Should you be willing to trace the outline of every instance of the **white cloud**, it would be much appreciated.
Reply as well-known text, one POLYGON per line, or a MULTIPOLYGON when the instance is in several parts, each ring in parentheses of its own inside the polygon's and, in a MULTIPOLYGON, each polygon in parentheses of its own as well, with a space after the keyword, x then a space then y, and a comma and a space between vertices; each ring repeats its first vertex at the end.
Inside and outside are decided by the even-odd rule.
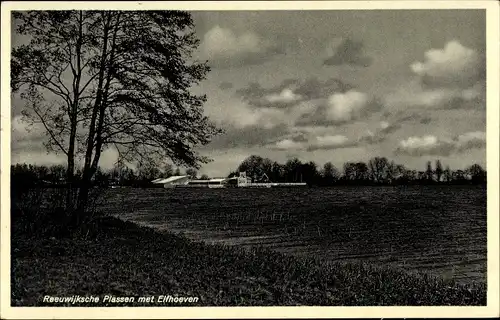
POLYGON ((304 145, 302 142, 298 142, 291 139, 285 139, 274 143, 276 144, 272 147, 275 149, 282 150, 294 150, 301 149, 305 146, 304 145))
POLYGON ((354 143, 350 142, 346 136, 342 135, 325 135, 321 136, 317 136, 313 139, 309 141, 308 151, 311 151, 321 149, 333 149, 349 147, 354 145, 354 143))
POLYGON ((450 109, 467 107, 484 108, 484 104, 481 99, 484 93, 484 88, 480 83, 465 89, 445 87, 433 88, 423 88, 419 81, 413 81, 399 88, 385 97, 385 104, 390 107, 421 107, 439 109, 450 109))
POLYGON ((449 109, 464 108, 484 108, 485 87, 484 82, 484 59, 479 53, 472 49, 464 46, 454 39, 447 43, 443 49, 432 49, 427 51, 423 62, 417 61, 409 66, 416 77, 408 83, 403 85, 392 93, 386 96, 385 101, 388 106, 397 107, 424 107, 449 109))
POLYGON ((486 143, 486 137, 485 132, 478 131, 474 132, 469 132, 458 136, 453 139, 440 139, 433 135, 427 135, 420 137, 416 136, 410 137, 400 142, 396 152, 414 156, 427 155, 449 155, 455 152, 460 152, 476 148, 483 148, 486 143))
POLYGON ((435 136, 429 135, 421 137, 410 137, 407 139, 400 142, 400 146, 403 148, 426 148, 435 146, 438 142, 438 140, 435 136))
POLYGON ((332 95, 328 98, 327 105, 326 115, 328 119, 334 121, 338 122, 342 122, 352 120, 357 118, 361 115, 364 110, 368 105, 369 100, 366 94, 358 91, 351 90, 345 93, 336 93, 332 95))
POLYGON ((428 90, 429 91, 423 90, 419 85, 415 85, 417 86, 402 89, 401 91, 389 96, 387 100, 388 104, 406 104, 418 106, 423 106, 428 107, 439 106, 450 101, 455 97, 455 93, 449 90, 442 89, 428 90))
POLYGON ((400 141, 397 152, 413 156, 430 155, 449 155, 454 147, 452 142, 438 139, 436 136, 430 135, 426 135, 418 138, 418 136, 410 137, 405 140, 400 141))
POLYGON ((244 128, 252 126, 258 126, 266 128, 271 128, 282 124, 286 118, 286 113, 284 110, 273 108, 252 108, 240 101, 235 100, 231 100, 226 103, 229 105, 211 105, 205 109, 208 116, 213 120, 220 123, 228 124, 237 128, 244 128))
POLYGON ((316 146, 327 147, 332 147, 344 145, 348 140, 349 139, 345 136, 341 135, 329 135, 325 136, 317 136, 316 139, 315 144, 316 146))
POLYGON ((414 62, 410 67, 414 73, 422 77, 430 83, 437 85, 456 85, 464 84, 467 86, 471 85, 471 81, 475 82, 480 74, 481 60, 479 55, 472 49, 465 47, 455 40, 447 43, 443 49, 432 49, 426 52, 424 62, 414 62))
POLYGON ((300 100, 303 96, 294 93, 291 89, 284 89, 278 94, 271 94, 266 96, 265 98, 268 102, 275 103, 288 103, 300 100))
MULTIPOLYGON (((318 107, 315 103, 308 101, 299 101, 293 106, 286 108, 277 108, 272 106, 268 107, 255 107, 250 104, 239 99, 235 99, 229 96, 223 99, 214 99, 214 101, 209 100, 205 107, 205 114, 213 121, 223 126, 228 125, 238 128, 245 128, 253 126, 257 126, 269 129, 284 124, 292 127, 297 119, 301 118, 304 114, 312 112, 318 107)), ((285 92, 284 96, 288 95, 285 92)))
POLYGON ((275 54, 282 53, 283 50, 277 42, 266 39, 255 33, 250 31, 241 34, 237 34, 230 29, 221 27, 217 25, 212 28, 204 35, 203 40, 200 45, 200 50, 204 57, 213 63, 220 67, 233 67, 248 64, 255 64, 267 60, 275 54))
POLYGON ((380 128, 384 130, 385 129, 386 129, 391 125, 386 121, 381 121, 380 124, 380 128))
POLYGON ((236 35, 232 30, 221 27, 217 25, 210 30, 205 34, 203 42, 201 46, 204 52, 210 59, 219 56, 230 56, 250 52, 258 52, 264 50, 262 41, 256 34, 249 32, 240 35, 236 35))
POLYGON ((299 140, 291 138, 286 138, 279 141, 271 145, 270 144, 270 148, 277 150, 297 150, 295 151, 302 150, 312 151, 322 149, 333 149, 349 147, 354 145, 346 136, 342 135, 334 135, 328 134, 316 136, 310 134, 308 135, 302 133, 299 140))

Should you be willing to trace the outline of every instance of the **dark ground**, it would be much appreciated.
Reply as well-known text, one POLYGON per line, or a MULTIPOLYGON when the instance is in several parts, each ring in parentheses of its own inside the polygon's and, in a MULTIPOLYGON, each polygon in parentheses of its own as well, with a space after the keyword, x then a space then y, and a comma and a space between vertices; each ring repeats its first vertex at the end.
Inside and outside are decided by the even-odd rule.
POLYGON ((247 247, 263 246, 272 250, 331 261, 362 261, 385 267, 391 266, 413 272, 424 272, 463 283, 486 282, 486 188, 482 186, 424 186, 368 187, 357 187, 270 189, 173 189, 110 189, 101 209, 120 218, 151 226, 158 230, 178 231, 193 239, 247 247))
MULTIPOLYGON (((486 289, 484 285, 464 286, 425 275, 405 272, 389 268, 379 268, 359 263, 351 264, 333 263, 327 264, 311 259, 293 257, 258 249, 248 251, 218 246, 210 246, 167 233, 161 233, 110 217, 102 217, 81 228, 71 237, 54 238, 33 234, 13 233, 12 246, 12 306, 43 306, 43 295, 65 296, 82 295, 146 296, 150 295, 199 296, 199 302, 191 306, 259 306, 272 305, 279 306, 302 305, 317 306, 324 305, 343 306, 382 305, 486 305, 486 289)), ((14 225, 13 230, 21 227, 14 225)))

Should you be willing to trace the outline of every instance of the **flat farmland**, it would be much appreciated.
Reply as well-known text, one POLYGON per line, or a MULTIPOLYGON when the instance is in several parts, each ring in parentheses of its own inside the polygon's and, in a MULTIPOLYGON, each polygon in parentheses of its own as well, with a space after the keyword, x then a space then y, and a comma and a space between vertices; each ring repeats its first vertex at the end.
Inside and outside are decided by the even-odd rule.
POLYGON ((478 186, 420 186, 400 187, 353 187, 274 189, 145 189, 127 188, 105 190, 101 207, 105 212, 129 221, 176 233, 181 233, 189 238, 206 242, 247 247, 263 247, 288 254, 301 255, 328 261, 361 261, 383 266, 401 268, 411 272, 424 272, 463 283, 486 282, 486 188, 478 186))

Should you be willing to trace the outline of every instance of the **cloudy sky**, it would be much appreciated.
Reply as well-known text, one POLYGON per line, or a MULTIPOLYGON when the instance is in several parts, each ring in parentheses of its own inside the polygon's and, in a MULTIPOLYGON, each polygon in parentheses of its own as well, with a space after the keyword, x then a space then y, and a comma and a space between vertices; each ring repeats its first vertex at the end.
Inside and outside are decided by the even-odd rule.
MULTIPOLYGON (((281 11, 193 12, 196 30, 201 42, 196 58, 209 60, 212 67, 207 79, 195 91, 207 94, 206 114, 226 130, 226 134, 215 138, 211 144, 198 150, 215 160, 200 170, 212 176, 225 175, 252 153, 281 162, 293 157, 306 161, 312 160, 321 166, 329 160, 340 168, 345 161, 366 161, 373 156, 385 156, 410 168, 424 169, 426 161, 438 159, 452 168, 462 168, 473 163, 485 165, 486 119, 485 86, 485 12, 480 10, 404 10, 374 11, 281 11)), ((27 131, 16 112, 12 114, 12 162, 52 163, 62 161, 59 156, 46 154, 41 146, 40 133, 27 131)), ((108 151, 102 163, 106 167, 114 163, 114 152, 108 151)))

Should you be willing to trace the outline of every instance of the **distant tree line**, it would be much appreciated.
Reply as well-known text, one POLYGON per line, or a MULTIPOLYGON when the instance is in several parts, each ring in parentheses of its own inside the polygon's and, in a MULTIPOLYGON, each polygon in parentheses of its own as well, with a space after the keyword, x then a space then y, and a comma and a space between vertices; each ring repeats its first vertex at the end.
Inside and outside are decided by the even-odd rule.
MULTIPOLYGON (((159 168, 151 166, 140 166, 134 170, 118 162, 112 169, 106 170, 98 167, 95 175, 92 180, 92 185, 105 187, 114 185, 121 186, 146 187, 154 186, 151 181, 160 177, 165 178, 176 175, 186 174, 193 178, 197 178, 197 170, 190 168, 186 169, 183 174, 179 168, 174 169, 169 163, 159 168)), ((56 165, 48 166, 27 164, 23 164, 16 164, 11 166, 11 184, 13 188, 22 187, 26 188, 42 186, 59 187, 63 187, 67 186, 67 170, 65 165, 56 165)), ((82 170, 78 168, 73 176, 77 184, 82 178, 82 170)))
MULTIPOLYGON (((316 186, 349 185, 400 185, 423 184, 485 184, 487 173, 479 164, 474 164, 462 170, 451 170, 447 166, 444 170, 440 160, 436 160, 434 165, 429 161, 423 171, 413 170, 382 157, 375 157, 366 162, 346 162, 339 171, 331 162, 325 163, 321 169, 314 161, 302 162, 296 158, 288 160, 284 165, 263 157, 252 155, 243 161, 236 170, 231 172, 228 177, 236 176, 240 172, 246 172, 247 176, 255 182, 266 180, 274 182, 305 182, 309 185, 316 186)), ((153 186, 151 181, 160 177, 165 178, 177 175, 187 175, 194 179, 210 179, 206 174, 198 176, 198 172, 190 167, 183 172, 178 168, 174 169, 172 165, 166 164, 160 167, 150 166, 140 166, 134 170, 121 163, 117 163, 112 169, 106 170, 99 167, 92 181, 93 186, 114 186, 149 187, 153 186)), ((11 183, 13 187, 60 186, 66 186, 66 166, 62 165, 43 166, 28 164, 16 164, 11 166, 11 183)), ((74 179, 78 182, 82 175, 82 171, 77 168, 74 179)))
POLYGON ((479 164, 474 164, 462 170, 451 170, 448 166, 444 169, 440 160, 436 160, 434 166, 428 161, 425 170, 421 171, 409 169, 384 157, 375 157, 366 162, 346 162, 339 171, 331 162, 325 163, 322 168, 318 169, 318 165, 312 161, 303 163, 297 158, 290 159, 284 164, 265 158, 256 155, 252 155, 243 161, 236 170, 231 172, 228 177, 236 176, 239 172, 244 172, 254 181, 259 181, 266 178, 273 182, 305 182, 310 185, 319 186, 342 185, 399 185, 422 184, 486 184, 486 172, 479 164))

